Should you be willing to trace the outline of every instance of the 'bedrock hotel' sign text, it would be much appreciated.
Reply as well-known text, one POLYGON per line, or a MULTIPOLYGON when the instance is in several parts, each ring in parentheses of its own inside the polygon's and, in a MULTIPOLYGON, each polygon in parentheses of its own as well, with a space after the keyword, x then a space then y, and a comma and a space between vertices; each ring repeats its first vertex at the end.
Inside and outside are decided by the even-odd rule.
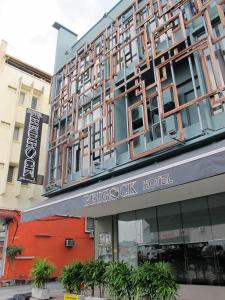
POLYGON ((41 135, 43 120, 43 115, 40 113, 31 109, 27 109, 26 112, 24 129, 22 145, 21 150, 19 167, 18 178, 19 181, 31 183, 37 183, 37 179, 38 167, 40 147, 41 135))
POLYGON ((173 185, 174 181, 169 173, 164 173, 159 175, 153 176, 145 176, 141 179, 119 184, 109 188, 104 189, 85 195, 85 207, 109 202, 123 198, 125 198, 152 191, 154 191, 168 187, 173 185))

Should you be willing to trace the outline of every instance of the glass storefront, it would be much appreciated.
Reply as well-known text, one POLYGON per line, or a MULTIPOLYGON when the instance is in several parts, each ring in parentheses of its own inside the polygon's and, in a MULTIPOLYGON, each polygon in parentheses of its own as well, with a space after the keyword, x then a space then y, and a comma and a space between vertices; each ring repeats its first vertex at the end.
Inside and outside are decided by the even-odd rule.
POLYGON ((145 261, 155 261, 162 260, 170 262, 173 266, 176 272, 178 281, 182 283, 225 285, 225 193, 212 196, 184 201, 166 205, 120 214, 118 224, 119 246, 119 259, 124 261, 135 267, 145 261))

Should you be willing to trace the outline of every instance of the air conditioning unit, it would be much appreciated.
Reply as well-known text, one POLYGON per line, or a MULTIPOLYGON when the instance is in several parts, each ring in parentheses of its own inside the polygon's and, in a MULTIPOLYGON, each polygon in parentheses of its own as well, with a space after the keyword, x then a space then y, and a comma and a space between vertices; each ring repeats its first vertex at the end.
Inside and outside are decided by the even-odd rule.
POLYGON ((75 241, 72 239, 65 239, 65 247, 71 248, 75 246, 75 241))

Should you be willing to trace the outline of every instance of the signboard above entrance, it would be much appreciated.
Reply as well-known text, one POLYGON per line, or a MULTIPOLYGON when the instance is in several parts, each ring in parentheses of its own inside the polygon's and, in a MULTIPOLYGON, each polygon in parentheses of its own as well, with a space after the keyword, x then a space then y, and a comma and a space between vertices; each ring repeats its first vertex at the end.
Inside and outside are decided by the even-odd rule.
POLYGON ((174 185, 174 181, 169 173, 165 173, 155 176, 144 176, 139 180, 130 181, 125 183, 119 184, 103 190, 101 190, 85 195, 85 207, 103 203, 108 202, 122 198, 126 198, 132 196, 141 194, 165 188, 174 185))

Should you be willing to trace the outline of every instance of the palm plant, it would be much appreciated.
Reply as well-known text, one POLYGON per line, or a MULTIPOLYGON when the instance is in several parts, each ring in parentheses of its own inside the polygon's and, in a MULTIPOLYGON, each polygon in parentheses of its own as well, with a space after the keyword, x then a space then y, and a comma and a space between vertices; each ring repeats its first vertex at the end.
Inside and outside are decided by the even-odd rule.
POLYGON ((96 284, 96 266, 95 261, 88 261, 90 262, 86 262, 83 266, 83 272, 84 282, 86 286, 91 288, 92 292, 92 296, 94 297, 94 288, 96 284))
POLYGON ((83 265, 79 262, 75 262, 65 266, 62 271, 60 278, 60 282, 61 282, 65 290, 66 290, 70 293, 74 293, 75 292, 80 293, 81 291, 81 287, 84 281, 83 265))
POLYGON ((135 291, 136 299, 142 299, 142 298, 154 300, 169 300, 176 299, 177 292, 178 288, 175 278, 173 270, 170 264, 165 262, 158 262, 154 263, 148 262, 144 262, 134 273, 133 271, 132 280, 135 291))
POLYGON ((95 261, 95 267, 96 265, 95 272, 95 281, 97 286, 98 286, 100 293, 100 297, 104 297, 104 293, 106 282, 106 268, 108 265, 107 263, 100 259, 99 259, 95 261))
POLYGON ((31 273, 32 283, 35 287, 44 289, 47 282, 51 276, 55 269, 55 266, 49 261, 45 258, 38 258, 35 262, 31 270, 31 273))
POLYGON ((154 277, 153 279, 152 272, 153 266, 151 263, 147 262, 145 262, 134 271, 132 275, 132 280, 133 286, 135 290, 135 295, 137 300, 144 298, 150 299, 154 299, 153 296, 154 295, 153 288, 153 283, 154 277))
POLYGON ((111 262, 106 268, 105 276, 106 284, 109 294, 116 299, 129 299, 129 300, 133 299, 134 292, 132 278, 131 273, 132 275, 132 270, 128 265, 123 262, 111 262))
POLYGON ((159 300, 163 299, 164 300, 169 300, 176 299, 178 288, 178 286, 176 282, 175 277, 174 271, 170 263, 166 262, 157 262, 153 264, 152 273, 153 279, 154 277, 153 284, 153 288, 155 292, 155 299, 159 300))

